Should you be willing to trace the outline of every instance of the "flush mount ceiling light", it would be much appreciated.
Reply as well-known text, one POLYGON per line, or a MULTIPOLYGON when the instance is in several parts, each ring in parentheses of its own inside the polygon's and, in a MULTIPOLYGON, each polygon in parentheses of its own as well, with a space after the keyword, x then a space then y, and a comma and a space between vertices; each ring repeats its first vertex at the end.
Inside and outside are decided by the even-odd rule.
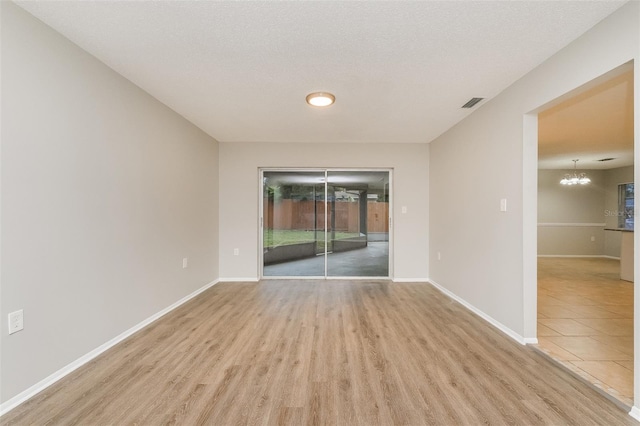
POLYGON ((576 159, 571 161, 575 162, 574 163, 574 170, 573 175, 569 174, 565 174, 565 176, 561 179, 560 183, 563 185, 578 185, 576 184, 584 185, 589 184, 591 181, 586 175, 585 173, 578 174, 576 170, 578 159, 576 159))
POLYGON ((310 105, 318 107, 326 107, 332 105, 335 101, 335 97, 333 94, 326 92, 315 92, 310 94, 306 98, 306 102, 310 105))

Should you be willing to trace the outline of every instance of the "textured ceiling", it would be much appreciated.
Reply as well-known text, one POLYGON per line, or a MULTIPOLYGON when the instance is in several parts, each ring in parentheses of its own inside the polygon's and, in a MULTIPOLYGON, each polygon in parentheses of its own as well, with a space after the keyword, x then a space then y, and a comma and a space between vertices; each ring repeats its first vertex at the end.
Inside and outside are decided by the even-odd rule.
POLYGON ((578 93, 545 111, 539 113, 539 169, 554 169, 573 168, 572 159, 579 159, 577 166, 582 169, 607 169, 633 165, 634 132, 633 111, 633 66, 627 64, 625 72, 578 93), (596 161, 605 158, 615 158, 611 161, 603 162, 596 161))
POLYGON ((17 3, 221 142, 429 142, 472 112, 459 107, 472 97, 492 97, 625 3, 617 1, 523 1, 501 2, 486 1, 364 2, 306 2, 78 1, 74 2, 40 1, 17 3), (330 91, 336 95, 336 104, 325 110, 308 107, 304 96, 313 91, 330 91))

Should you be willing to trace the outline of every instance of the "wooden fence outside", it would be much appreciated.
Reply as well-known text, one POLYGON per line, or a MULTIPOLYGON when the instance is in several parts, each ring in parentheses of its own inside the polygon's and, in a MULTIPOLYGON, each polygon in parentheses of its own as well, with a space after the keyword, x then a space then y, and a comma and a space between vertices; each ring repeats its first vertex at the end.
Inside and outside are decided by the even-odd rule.
MULTIPOLYGON (((275 203, 265 198, 263 202, 265 227, 269 229, 284 230, 311 230, 324 228, 324 213, 325 203, 311 200, 300 201, 288 199, 280 200, 275 203), (317 220, 314 228, 314 216, 317 220)), ((337 201, 335 208, 336 222, 335 231, 358 233, 360 219, 358 202, 342 201, 337 201)), ((389 203, 384 202, 368 201, 367 206, 367 233, 388 232, 389 203)), ((327 222, 331 227, 331 211, 329 205, 327 222)))

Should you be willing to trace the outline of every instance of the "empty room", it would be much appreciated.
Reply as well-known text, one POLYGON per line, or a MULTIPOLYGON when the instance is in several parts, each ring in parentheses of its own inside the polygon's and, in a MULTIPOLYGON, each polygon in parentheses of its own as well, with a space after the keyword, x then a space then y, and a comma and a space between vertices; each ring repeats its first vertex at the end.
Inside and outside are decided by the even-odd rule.
MULTIPOLYGON (((350 425, 431 424, 636 424, 640 419, 640 368, 635 366, 639 333, 634 271, 639 238, 633 233, 639 112, 640 3, 633 1, 410 2, 2 1, 0 15, 0 424, 212 424, 350 425), (558 152, 560 138, 546 138, 550 116, 581 95, 614 85, 624 78, 626 112, 620 116, 612 105, 600 105, 598 130, 624 122, 626 139, 588 131, 558 152), (584 295, 582 281, 568 281, 571 273, 587 274, 575 255, 608 267, 589 276, 617 275, 584 295), (624 160, 597 163, 598 145, 624 142, 624 160), (598 341, 611 356, 595 359, 579 353, 575 342, 598 341), (560 189, 560 178, 574 173, 592 184, 560 189), (619 373, 625 378, 619 389, 604 379, 619 373), (545 158, 559 160, 558 166, 542 167, 545 158), (560 232, 582 232, 574 242, 560 232), (553 318, 565 301, 567 314, 553 318), (558 262, 541 268, 538 259, 558 262)), ((558 121, 557 135, 570 127, 558 121)))
POLYGON ((633 239, 634 229, 633 64, 629 63, 615 69, 577 89, 567 98, 539 113, 538 234, 538 339, 540 348, 587 380, 627 405, 633 405, 633 300, 634 264, 633 239))

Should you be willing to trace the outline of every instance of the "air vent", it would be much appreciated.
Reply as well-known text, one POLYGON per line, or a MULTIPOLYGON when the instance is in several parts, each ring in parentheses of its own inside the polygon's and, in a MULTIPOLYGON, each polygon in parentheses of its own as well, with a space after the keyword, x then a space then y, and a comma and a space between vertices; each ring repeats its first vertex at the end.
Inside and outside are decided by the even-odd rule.
POLYGON ((597 160, 599 162, 605 162, 610 161, 616 159, 614 158, 605 158, 597 160))
POLYGON ((461 107, 464 108, 471 108, 475 106, 477 104, 485 98, 479 98, 473 97, 475 98, 472 98, 466 103, 461 107))

